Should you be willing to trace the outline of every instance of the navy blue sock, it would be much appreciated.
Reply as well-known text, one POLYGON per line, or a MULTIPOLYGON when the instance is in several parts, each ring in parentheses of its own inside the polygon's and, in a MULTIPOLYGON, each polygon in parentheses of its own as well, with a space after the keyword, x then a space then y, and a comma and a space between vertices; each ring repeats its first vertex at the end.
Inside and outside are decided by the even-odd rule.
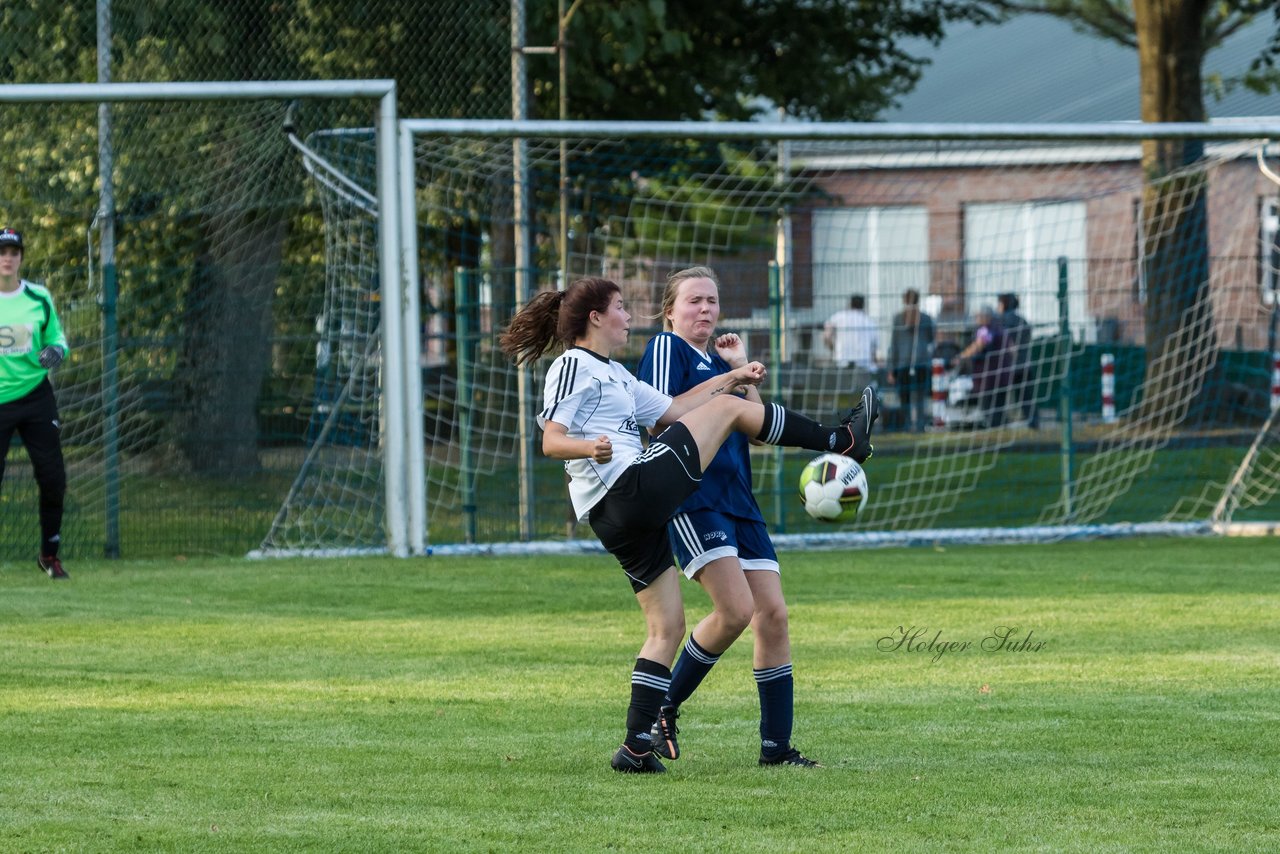
POLYGON ((678 706, 690 697, 719 659, 720 655, 709 653, 698 644, 691 633, 675 666, 665 704, 678 706))
POLYGON ((652 747, 650 731, 659 714, 660 707, 671 684, 671 671, 665 666, 650 660, 638 658, 631 677, 631 699, 626 718, 627 735, 624 744, 637 753, 648 753, 652 747))
POLYGON ((775 403, 765 403, 763 424, 760 432, 755 438, 768 444, 791 447, 797 447, 815 451, 830 451, 837 445, 836 429, 824 426, 800 414, 775 403))
POLYGON ((753 670, 760 698, 761 716, 760 731, 763 756, 769 757, 781 754, 789 748, 793 724, 794 687, 791 662, 777 667, 753 670))

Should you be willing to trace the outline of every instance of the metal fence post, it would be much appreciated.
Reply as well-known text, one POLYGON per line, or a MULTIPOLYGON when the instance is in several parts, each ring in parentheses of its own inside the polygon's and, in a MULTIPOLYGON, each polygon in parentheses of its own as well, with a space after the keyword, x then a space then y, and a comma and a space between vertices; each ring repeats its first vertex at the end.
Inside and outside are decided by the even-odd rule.
MULTIPOLYGON (((782 269, 777 261, 770 261, 768 277, 769 285, 769 339, 770 343, 769 362, 769 394, 775 400, 779 399, 781 394, 782 316, 782 269)), ((782 447, 775 445, 772 452, 775 465, 776 475, 774 479, 774 527, 776 532, 784 533, 786 528, 784 507, 783 468, 785 457, 782 447)))
POLYGON ((474 467, 471 448, 472 395, 471 373, 474 354, 474 343, 471 325, 472 312, 474 308, 471 283, 472 271, 460 267, 455 270, 455 300, 457 379, 457 414, 459 449, 459 472, 465 543, 475 543, 477 534, 477 510, 474 467))
POLYGON ((1066 521, 1070 521, 1074 516, 1073 503, 1073 446, 1071 390, 1071 339, 1068 290, 1069 284, 1069 270, 1067 256, 1058 256, 1058 294, 1059 334, 1064 362, 1064 367, 1059 392, 1059 413, 1062 424, 1060 451, 1061 457, 1062 502, 1066 521))

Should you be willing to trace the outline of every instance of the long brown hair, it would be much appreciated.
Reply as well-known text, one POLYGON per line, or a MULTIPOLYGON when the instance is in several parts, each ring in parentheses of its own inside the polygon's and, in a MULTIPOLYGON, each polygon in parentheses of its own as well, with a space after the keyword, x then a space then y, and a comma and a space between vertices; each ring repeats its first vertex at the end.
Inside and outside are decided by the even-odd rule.
POLYGON ((719 290, 720 284, 717 274, 710 267, 702 266, 697 266, 674 272, 668 277, 659 314, 649 319, 662 318, 664 331, 672 331, 672 325, 667 315, 675 305, 681 283, 690 279, 705 278, 711 280, 719 290))
POLYGON ((586 334, 590 312, 606 312, 615 295, 621 292, 619 285, 609 279, 589 277, 575 280, 563 291, 545 291, 538 294, 517 313, 499 340, 501 350, 518 365, 534 361, 550 350, 557 343, 567 347, 586 334))

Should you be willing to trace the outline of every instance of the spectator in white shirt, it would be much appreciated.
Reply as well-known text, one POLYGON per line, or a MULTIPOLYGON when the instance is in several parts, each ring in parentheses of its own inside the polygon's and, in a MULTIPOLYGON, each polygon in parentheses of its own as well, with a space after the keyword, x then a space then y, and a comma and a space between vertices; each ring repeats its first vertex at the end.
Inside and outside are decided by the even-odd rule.
POLYGON ((878 369, 877 355, 879 348, 878 330, 875 323, 865 311, 865 297, 855 294, 850 297, 849 308, 838 311, 824 323, 823 340, 831 353, 832 360, 837 367, 855 369, 855 375, 849 387, 857 389, 872 383, 878 369))

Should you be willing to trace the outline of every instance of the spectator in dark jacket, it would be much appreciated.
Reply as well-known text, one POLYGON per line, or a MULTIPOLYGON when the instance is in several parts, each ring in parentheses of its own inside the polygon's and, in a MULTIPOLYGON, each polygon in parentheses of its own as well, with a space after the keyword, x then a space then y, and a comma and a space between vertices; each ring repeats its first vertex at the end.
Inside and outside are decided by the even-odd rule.
POLYGON ((1011 382, 1009 389, 1009 406, 1022 409, 1028 429, 1038 429, 1038 409, 1036 402, 1035 375, 1030 365, 1031 327, 1017 311, 1020 303, 1017 296, 1011 292, 998 296, 999 319, 1006 338, 1006 346, 1012 353, 1011 382))
POLYGON ((922 431, 929 422, 928 414, 931 374, 930 366, 935 338, 935 325, 933 319, 919 309, 920 293, 915 289, 908 289, 902 294, 903 310, 894 317, 888 356, 889 366, 887 381, 898 389, 907 431, 922 431))

